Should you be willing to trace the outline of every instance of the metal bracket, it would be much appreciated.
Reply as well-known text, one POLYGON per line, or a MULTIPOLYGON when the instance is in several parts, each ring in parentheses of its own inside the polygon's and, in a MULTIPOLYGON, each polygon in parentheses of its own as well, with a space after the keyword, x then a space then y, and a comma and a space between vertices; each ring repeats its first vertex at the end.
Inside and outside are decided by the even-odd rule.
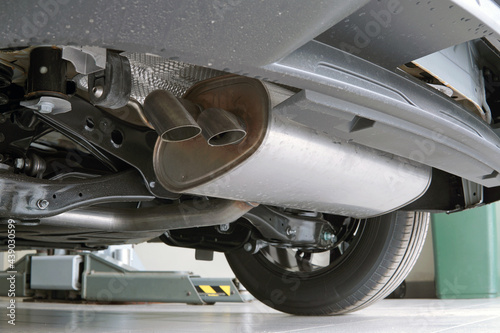
POLYGON ((464 196, 465 208, 469 208, 477 206, 483 204, 483 186, 465 179, 462 179, 463 192, 464 196))
POLYGON ((271 242, 279 242, 279 244, 297 247, 330 248, 336 241, 336 237, 332 228, 328 221, 322 219, 321 215, 317 216, 294 215, 284 212, 279 211, 273 208, 266 206, 259 206, 246 213, 243 217, 256 227, 265 239, 265 241, 271 242))
POLYGON ((0 148, 1 154, 8 154, 13 152, 17 155, 25 154, 31 143, 33 137, 38 135, 43 132, 46 128, 38 125, 43 125, 38 122, 35 115, 30 111, 26 110, 16 114, 8 113, 0 114, 1 138, 0 143, 0 148))
POLYGON ((146 182, 146 186, 152 194, 159 198, 176 199, 179 195, 166 190, 161 186, 156 177, 152 163, 154 146, 158 137, 155 131, 148 128, 141 128, 133 127, 126 123, 107 114, 80 98, 75 96, 69 99, 73 109, 71 113, 64 114, 60 114, 56 116, 48 114, 39 114, 40 118, 53 127, 72 138, 78 138, 85 141, 92 146, 96 146, 114 156, 133 166, 140 171, 146 182))
POLYGON ((78 207, 107 202, 126 201, 148 201, 154 199, 142 182, 142 178, 136 170, 132 170, 108 176, 103 176, 89 179, 60 182, 29 177, 23 175, 7 173, 0 173, 0 188, 4 189, 1 197, 0 216, 5 218, 24 219, 36 219, 55 215, 78 207))
POLYGON ((83 46, 79 47, 75 46, 62 46, 62 58, 70 62, 75 66, 75 70, 79 73, 86 75, 102 70, 106 67, 106 49, 97 47, 83 46))
POLYGON ((56 114, 63 113, 71 111, 71 104, 66 100, 61 98, 49 96, 42 96, 42 97, 30 100, 20 102, 20 105, 40 112, 41 113, 49 113, 56 114))
POLYGON ((91 103, 95 105, 112 109, 116 109, 126 106, 130 98, 132 82, 130 64, 127 58, 115 53, 107 51, 106 67, 104 70, 93 73, 88 76, 88 91, 91 103))

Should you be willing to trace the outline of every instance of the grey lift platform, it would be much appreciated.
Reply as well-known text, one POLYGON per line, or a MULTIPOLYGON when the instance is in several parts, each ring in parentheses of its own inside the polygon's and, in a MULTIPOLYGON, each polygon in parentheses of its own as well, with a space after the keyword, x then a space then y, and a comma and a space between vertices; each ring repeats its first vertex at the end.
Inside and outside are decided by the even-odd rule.
POLYGON ((37 297, 49 294, 64 298, 101 302, 174 302, 194 304, 212 304, 216 302, 244 302, 253 299, 250 295, 241 294, 232 279, 226 278, 203 278, 184 272, 138 271, 111 258, 103 258, 94 254, 88 254, 44 256, 27 255, 17 262, 14 268, 0 273, 0 295, 7 296, 6 291, 10 289, 8 277, 15 274, 16 284, 16 296, 29 297, 37 297))

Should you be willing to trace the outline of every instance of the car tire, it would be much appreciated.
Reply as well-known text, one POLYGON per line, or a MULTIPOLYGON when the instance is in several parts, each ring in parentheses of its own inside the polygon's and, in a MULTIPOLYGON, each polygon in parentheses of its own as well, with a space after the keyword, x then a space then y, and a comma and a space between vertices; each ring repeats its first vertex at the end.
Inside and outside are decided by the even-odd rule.
POLYGON ((226 253, 227 260, 237 278, 254 297, 273 308, 283 312, 298 315, 329 315, 342 314, 361 309, 388 295, 402 283, 416 262, 426 237, 429 218, 429 213, 399 211, 378 217, 360 220, 355 239, 340 259, 316 271, 295 271, 289 270, 269 260, 262 250, 255 254, 246 251, 242 248, 226 253))

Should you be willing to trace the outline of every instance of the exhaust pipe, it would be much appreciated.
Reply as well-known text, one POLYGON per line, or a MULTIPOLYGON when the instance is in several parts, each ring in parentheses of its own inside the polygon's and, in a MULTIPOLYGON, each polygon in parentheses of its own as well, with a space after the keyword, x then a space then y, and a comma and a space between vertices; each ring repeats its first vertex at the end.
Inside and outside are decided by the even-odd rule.
POLYGON ((146 98, 144 102, 144 114, 160 137, 164 142, 178 142, 193 139, 201 133, 210 146, 223 146, 237 143, 243 139, 246 135, 244 125, 238 117, 231 113, 222 109, 216 108, 209 108, 201 111, 200 106, 185 99, 178 99, 171 93, 165 90, 157 90, 150 93, 146 98))
MULTIPOLYGON (((246 138, 233 146, 210 147, 203 138, 196 138, 188 142, 166 143, 158 140, 154 151, 153 162, 155 173, 160 183, 167 189, 174 192, 253 202, 270 205, 363 218, 381 215, 407 205, 425 193, 431 180, 431 168, 422 164, 379 151, 350 141, 332 137, 286 117, 285 102, 272 109, 274 95, 281 96, 257 80, 238 76, 227 76, 198 83, 186 93, 184 97, 206 109, 212 108, 229 110, 246 124, 246 138)), ((303 91, 291 98, 298 103, 308 103, 303 91)))
POLYGON ((191 112, 196 113, 200 113, 195 104, 189 104, 192 110, 189 110, 170 92, 163 90, 157 90, 150 93, 146 98, 144 102, 144 113, 151 124, 162 140, 166 142, 178 142, 192 139, 200 134, 201 129, 195 121, 191 112))
POLYGON ((222 146, 235 144, 242 140, 246 136, 246 132, 244 128, 244 125, 238 117, 227 111, 217 108, 209 108, 202 111, 197 120, 197 122, 202 129, 202 135, 210 146, 222 146))
POLYGON ((257 205, 244 202, 219 199, 199 200, 188 201, 177 204, 159 206, 155 207, 134 209, 121 209, 102 207, 91 207, 72 210, 55 216, 40 219, 41 225, 47 225, 65 227, 86 228, 111 232, 117 232, 152 231, 157 230, 161 231, 231 223, 237 220, 257 205))

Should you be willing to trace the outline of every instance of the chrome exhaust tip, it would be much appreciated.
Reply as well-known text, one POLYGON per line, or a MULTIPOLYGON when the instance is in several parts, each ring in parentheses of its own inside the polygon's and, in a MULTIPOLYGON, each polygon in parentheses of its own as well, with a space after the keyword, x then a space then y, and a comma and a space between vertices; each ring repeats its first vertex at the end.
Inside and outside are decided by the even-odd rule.
POLYGON ((222 109, 216 108, 209 108, 202 111, 197 120, 198 124, 202 129, 202 135, 210 146, 224 146, 238 143, 245 137, 247 133, 243 122, 235 115, 222 109))
POLYGON ((191 139, 199 135, 202 131, 200 127, 195 121, 191 112, 198 113, 199 109, 195 104, 188 104, 189 108, 194 110, 189 110, 170 92, 163 90, 157 90, 150 93, 146 98, 144 102, 144 113, 147 118, 162 140, 168 142, 178 142, 191 139))

